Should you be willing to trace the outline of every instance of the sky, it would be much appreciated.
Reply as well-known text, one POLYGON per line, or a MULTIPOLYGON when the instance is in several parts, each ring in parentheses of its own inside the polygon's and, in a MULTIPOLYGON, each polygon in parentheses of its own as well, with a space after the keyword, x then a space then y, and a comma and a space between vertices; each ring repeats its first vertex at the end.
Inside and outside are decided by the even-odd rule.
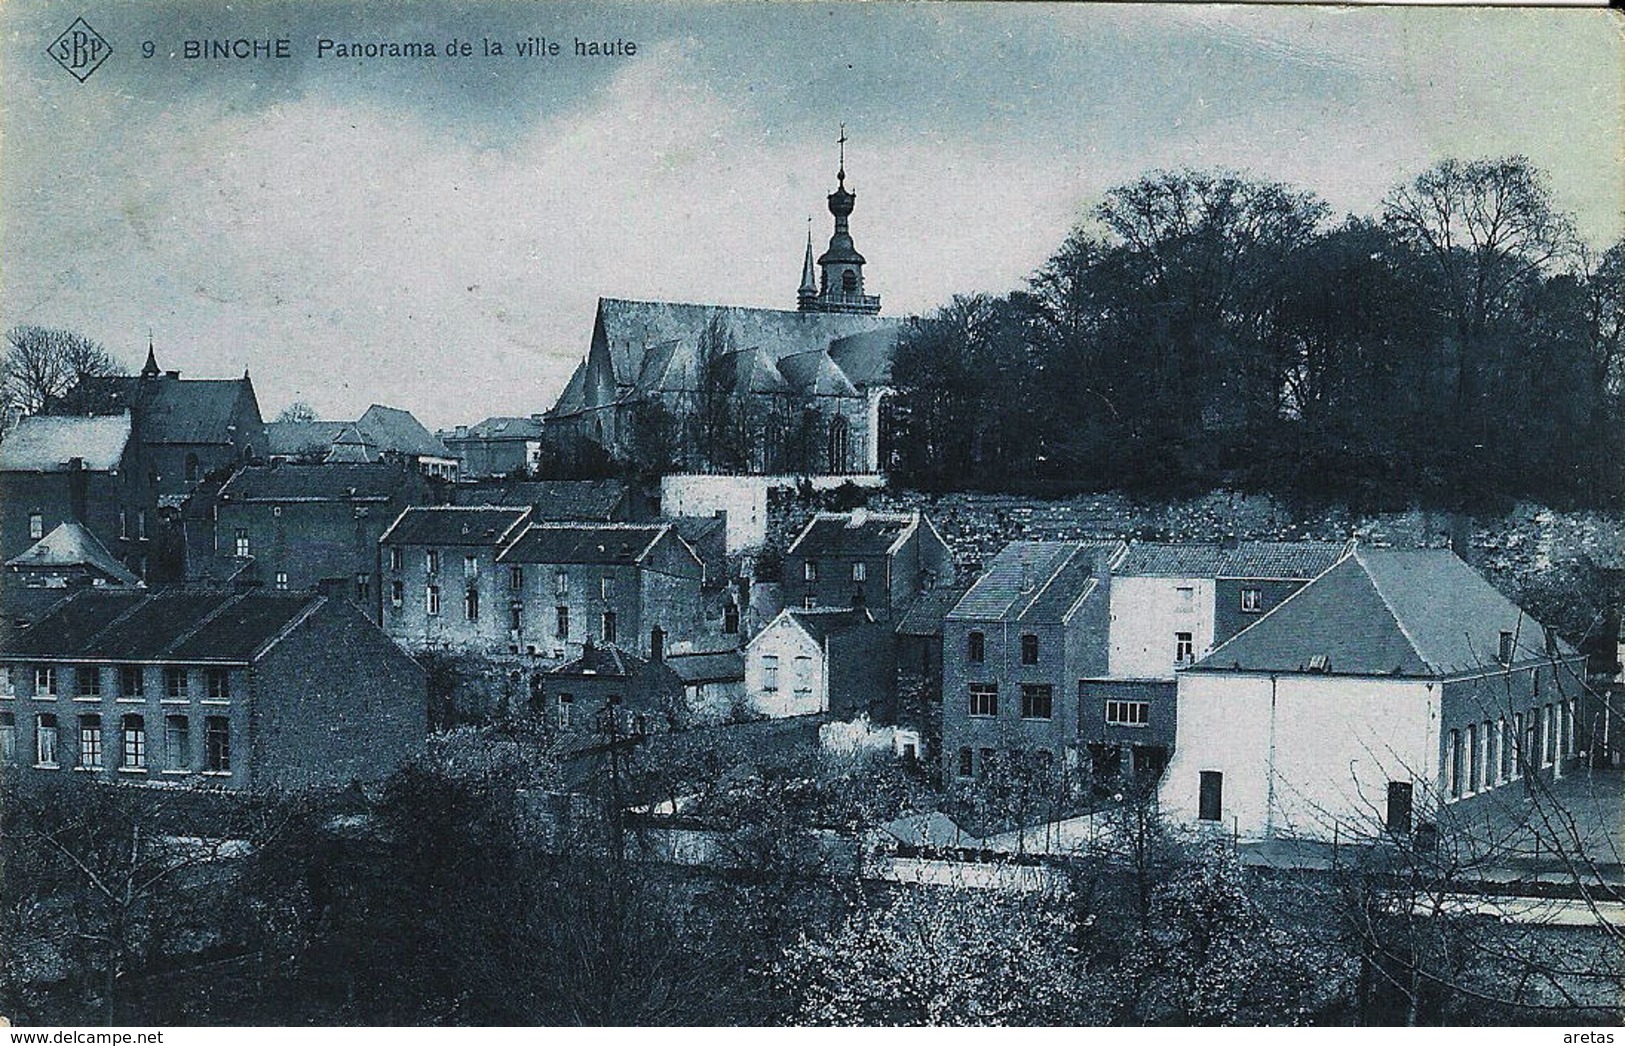
POLYGON ((1043 262, 1109 189, 1156 169, 1225 168, 1317 191, 1338 213, 1375 214, 1385 193, 1440 159, 1524 154, 1549 173, 1555 197, 1595 247, 1612 245, 1625 227, 1625 20, 1603 10, 911 3, 308 3, 7 0, 0 8, 0 323, 65 327, 94 337, 134 370, 152 338, 161 365, 198 378, 251 373, 266 418, 299 399, 329 419, 355 418, 374 401, 407 408, 432 428, 547 410, 586 349, 599 296, 793 307, 807 232, 827 242, 839 127, 846 124, 848 186, 858 194, 851 228, 886 314, 924 313, 959 293, 1010 291, 1043 262), (56 65, 45 49, 80 15, 114 48, 83 84, 56 65), (320 38, 340 43, 469 41, 471 57, 341 59, 317 56, 320 38), (290 59, 186 59, 185 40, 288 39, 290 59), (634 56, 575 57, 575 39, 637 44, 634 56), (517 58, 512 42, 533 35, 560 42, 559 57, 517 58), (505 55, 485 57, 483 39, 502 41, 505 55))

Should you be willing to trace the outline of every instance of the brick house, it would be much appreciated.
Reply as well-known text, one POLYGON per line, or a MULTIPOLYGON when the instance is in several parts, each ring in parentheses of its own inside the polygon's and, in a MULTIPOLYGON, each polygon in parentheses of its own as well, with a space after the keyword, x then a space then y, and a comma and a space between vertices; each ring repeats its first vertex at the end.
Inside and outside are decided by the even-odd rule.
POLYGON ((15 559, 65 522, 80 525, 138 577, 147 575, 157 538, 157 489, 128 413, 97 416, 34 416, 23 418, 0 445, 0 559, 15 559))
POLYGON ((896 514, 871 513, 861 509, 848 513, 817 513, 802 529, 786 551, 783 562, 784 605, 806 609, 818 607, 867 607, 879 619, 888 620, 923 590, 953 583, 953 558, 946 544, 929 520, 918 513, 896 514))
POLYGON ((530 508, 455 506, 415 506, 404 509, 383 533, 378 541, 376 573, 380 580, 381 618, 385 632, 410 649, 452 649, 485 653, 507 651, 514 645, 516 606, 521 595, 513 569, 498 563, 499 554, 521 533, 531 514, 530 508))
POLYGON ((1052 765, 1076 763, 1080 736, 1079 707, 1072 698, 1079 681, 1105 673, 1111 569, 1124 550, 1121 543, 1025 541, 1010 543, 991 560, 981 576, 945 616, 942 628, 942 755, 946 774, 970 778, 1006 752, 1052 765))
POLYGON ((541 674, 539 688, 532 696, 532 711, 540 714, 556 729, 580 732, 609 732, 639 734, 669 731, 682 722, 683 681, 661 660, 640 658, 613 645, 586 642, 580 655, 541 674), (614 716, 613 725, 605 720, 605 716, 614 716))
POLYGON ((509 641, 511 648, 556 657, 578 657, 589 640, 657 660, 666 653, 688 649, 699 630, 704 565, 671 524, 532 523, 515 532, 502 551, 497 564, 507 585, 509 641))
POLYGON ((791 608, 781 612, 751 639, 745 650, 744 679, 746 699, 755 711, 772 719, 823 713, 844 718, 887 706, 893 679, 891 630, 865 608, 808 610, 791 608))
POLYGON ((385 594, 378 581, 379 539, 407 507, 426 504, 430 496, 427 478, 403 461, 351 464, 247 466, 239 470, 214 494, 211 559, 252 560, 253 575, 261 585, 278 590, 309 591, 326 580, 334 591, 344 591, 373 621, 380 621, 385 594))
POLYGON ((60 603, 35 626, 0 633, 0 754, 38 784, 63 773, 83 773, 122 783, 185 783, 237 791, 341 785, 383 778, 422 747, 426 732, 427 684, 422 670, 349 602, 315 595, 252 591, 171 589, 157 592, 85 590, 60 603))
POLYGON ((1178 741, 1160 787, 1159 806, 1172 821, 1251 838, 1278 836, 1352 840, 1410 831, 1422 821, 1442 822, 1473 796, 1518 786, 1528 774, 1561 775, 1591 743, 1595 713, 1583 690, 1584 657, 1524 613, 1449 550, 1356 549, 1295 594, 1178 676, 1178 741))

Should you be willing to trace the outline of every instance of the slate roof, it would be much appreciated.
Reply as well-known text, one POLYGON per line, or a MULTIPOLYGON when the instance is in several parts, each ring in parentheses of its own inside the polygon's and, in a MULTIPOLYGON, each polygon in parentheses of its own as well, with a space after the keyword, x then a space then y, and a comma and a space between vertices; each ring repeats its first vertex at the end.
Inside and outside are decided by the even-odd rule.
POLYGON ((787 555, 811 557, 828 556, 877 556, 886 554, 899 538, 919 523, 919 516, 912 514, 857 513, 818 513, 808 523, 790 546, 787 555))
POLYGON ((265 424, 269 454, 281 456, 295 456, 303 454, 327 453, 335 440, 351 423, 339 421, 319 421, 301 422, 276 421, 265 424))
POLYGON ((407 479, 400 465, 394 463, 346 464, 288 464, 273 466, 250 466, 239 469, 221 488, 219 498, 223 501, 252 502, 272 502, 387 501, 399 493, 407 479))
POLYGON ((464 546, 499 546, 512 538, 518 527, 530 517, 529 508, 485 506, 473 507, 451 506, 414 506, 406 508, 380 537, 380 543, 431 546, 457 545, 464 546))
POLYGON ((443 442, 448 439, 463 440, 533 440, 542 437, 543 425, 540 420, 530 417, 492 416, 468 427, 465 434, 460 435, 454 430, 443 430, 435 435, 443 442))
POLYGON ((864 608, 846 609, 793 609, 785 611, 807 634, 820 643, 833 634, 874 623, 874 617, 864 608))
POLYGON ((1193 578, 1308 580, 1325 571, 1348 551, 1348 544, 1332 542, 1272 542, 1250 541, 1228 547, 1218 544, 1172 543, 1148 543, 1131 545, 1123 560, 1113 571, 1118 576, 1193 578))
MULTIPOLYGON (((1307 672, 1314 657, 1326 657, 1330 674, 1440 678, 1497 668, 1501 631, 1515 633, 1514 665, 1549 661, 1544 629, 1452 552, 1441 549, 1358 549, 1188 670, 1307 672)), ((1555 648, 1562 657, 1576 656, 1573 647, 1559 639, 1555 648)))
POLYGON ((0 657, 15 659, 125 661, 171 661, 246 663, 326 597, 278 592, 187 589, 168 589, 149 593, 85 590, 64 601, 32 627, 0 637, 0 657))
POLYGON ((742 652, 735 650, 717 652, 682 654, 668 654, 664 662, 686 683, 726 682, 744 680, 744 660, 742 652))
POLYGON ((608 522, 623 514, 628 494, 625 484, 618 480, 549 480, 505 481, 497 485, 459 486, 452 488, 453 503, 511 506, 529 506, 534 509, 533 518, 538 521, 590 520, 608 522))
POLYGON ((85 468, 95 471, 110 471, 118 467, 131 436, 131 416, 127 413, 100 416, 36 415, 23 418, 0 445, 0 471, 19 472, 47 472, 66 471, 71 458, 83 459, 85 468))
POLYGON ((563 676, 591 676, 625 678, 648 663, 643 659, 621 650, 613 644, 590 644, 583 648, 581 656, 548 670, 548 675, 563 676))
POLYGON ((246 376, 238 379, 183 379, 167 374, 147 378, 132 376, 86 377, 51 407, 52 413, 91 415, 131 410, 141 415, 142 439, 151 444, 209 444, 230 443, 234 437, 230 429, 241 396, 253 396, 252 384, 246 376))
POLYGON ((950 619, 979 621, 1060 620, 1076 603, 1091 592, 1096 556, 1109 554, 1120 546, 1112 542, 1042 541, 1016 541, 1002 549, 946 617, 950 619))
POLYGON ((409 412, 401 409, 374 404, 353 425, 368 447, 383 451, 391 451, 406 455, 447 458, 452 457, 450 451, 409 412))
POLYGON ((911 602, 898 621, 894 630, 896 634, 921 637, 937 636, 941 634, 944 619, 968 590, 966 586, 945 586, 925 590, 911 602))
POLYGON ((635 562, 641 559, 671 527, 667 525, 557 523, 531 524, 499 557, 500 562, 606 564, 635 562))
POLYGON ((49 568, 92 567, 124 585, 141 586, 140 579, 119 562, 92 533, 81 524, 71 521, 60 524, 33 545, 7 562, 7 566, 25 568, 49 568))

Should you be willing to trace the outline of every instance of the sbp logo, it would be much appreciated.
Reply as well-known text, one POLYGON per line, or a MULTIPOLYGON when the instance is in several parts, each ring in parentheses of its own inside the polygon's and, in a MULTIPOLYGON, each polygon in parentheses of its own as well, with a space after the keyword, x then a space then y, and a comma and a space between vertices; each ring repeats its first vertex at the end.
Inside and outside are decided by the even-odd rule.
POLYGON ((112 52, 112 47, 83 18, 79 18, 48 47, 47 54, 82 83, 101 65, 112 52))

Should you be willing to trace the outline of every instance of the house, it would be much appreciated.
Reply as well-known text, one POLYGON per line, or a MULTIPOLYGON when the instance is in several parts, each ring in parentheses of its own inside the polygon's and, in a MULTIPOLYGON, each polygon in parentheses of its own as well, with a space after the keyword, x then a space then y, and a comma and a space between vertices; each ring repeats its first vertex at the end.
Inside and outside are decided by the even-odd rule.
POLYGON ((902 514, 872 513, 860 508, 848 513, 816 513, 799 532, 784 555, 783 574, 784 594, 788 606, 867 607, 880 619, 891 621, 894 607, 901 607, 929 588, 953 582, 953 561, 951 551, 929 520, 917 512, 902 514))
POLYGON ((179 371, 160 371, 151 345, 145 365, 138 376, 86 377, 61 398, 46 405, 47 415, 103 416, 130 413, 133 438, 141 445, 142 465, 149 470, 162 507, 172 509, 206 477, 262 455, 267 447, 266 433, 251 380, 246 372, 241 379, 181 379, 179 371))
POLYGON ((6 562, 3 576, 0 580, 0 612, 13 621, 32 623, 73 591, 84 588, 126 589, 143 587, 143 582, 122 564, 80 523, 67 522, 59 525, 23 553, 6 562))
POLYGON ((662 658, 644 659, 619 649, 616 645, 587 642, 578 656, 541 674, 541 685, 532 698, 533 711, 542 714, 550 725, 561 730, 642 735, 654 732, 666 732, 683 723, 683 683, 662 658))
POLYGON ((692 471, 766 473, 876 473, 879 469, 880 403, 886 394, 900 323, 879 317, 880 297, 864 293, 864 258, 855 249, 849 226, 856 195, 845 186, 844 162, 828 204, 835 223, 828 250, 815 261, 809 234, 794 310, 600 298, 588 352, 545 420, 565 456, 579 458, 591 448, 625 461, 651 451, 692 471))
POLYGON ((66 773, 85 773, 122 784, 189 784, 240 792, 341 785, 385 777, 424 746, 427 690, 424 672, 350 603, 312 594, 186 588, 155 591, 80 590, 31 627, 0 632, 0 757, 15 764, 32 783, 46 783, 66 773))
POLYGON ((616 479, 581 480, 520 480, 507 479, 458 485, 450 489, 450 503, 461 505, 527 506, 533 509, 533 519, 538 522, 587 521, 596 522, 639 522, 658 514, 642 509, 639 500, 624 482, 616 479))
POLYGON ((726 720, 745 706, 745 665, 743 653, 739 649, 668 655, 666 665, 681 682, 685 714, 696 723, 714 723, 726 720))
POLYGON ((7 562, 25 553, 64 523, 78 524, 137 577, 145 577, 156 546, 158 491, 132 427, 130 413, 94 416, 37 415, 23 418, 0 446, 0 554, 7 562))
POLYGON ((333 463, 374 463, 390 459, 404 459, 431 478, 453 481, 458 478, 458 462, 454 455, 409 412, 401 409, 374 404, 355 422, 321 421, 295 421, 275 422, 267 427, 267 440, 273 456, 281 460, 310 464, 333 463))
POLYGON ((478 652, 506 651, 511 647, 518 625, 523 575, 498 562, 499 555, 522 532, 532 513, 528 508, 485 506, 413 506, 403 510, 378 539, 377 574, 381 583, 381 619, 385 632, 410 649, 450 649, 478 652))
POLYGON ((541 414, 527 417, 489 417, 471 426, 458 426, 454 429, 437 431, 436 436, 459 461, 459 477, 465 479, 528 474, 535 471, 539 463, 543 436, 543 422, 541 414))
POLYGON ((365 464, 276 464, 240 468, 213 495, 211 559, 251 560, 254 575, 260 584, 279 590, 308 591, 325 581, 334 583, 374 621, 381 621, 382 594, 378 579, 379 538, 406 508, 430 501, 429 481, 417 470, 399 459, 365 464))
POLYGON ((1520 785, 1527 774, 1560 775, 1590 742, 1592 709, 1583 699, 1583 657, 1508 600, 1449 550, 1354 549, 1329 569, 1178 676, 1178 741, 1160 786, 1159 807, 1171 821, 1246 838, 1281 837, 1353 840, 1406 831, 1450 816, 1456 804, 1474 795, 1520 785))
POLYGON ((1053 766, 1076 764, 1079 741, 1087 741, 1073 697, 1078 681, 1104 674, 1106 663, 1111 569, 1124 553, 1121 542, 1019 541, 1007 545, 987 565, 983 573, 946 615, 942 627, 942 755, 947 775, 971 778, 993 764, 996 755, 1010 755, 1053 766))
POLYGON ((872 705, 886 706, 892 682, 890 630, 864 608, 846 609, 785 609, 753 637, 745 649, 745 692, 752 710, 771 719, 825 713, 844 718, 869 711, 872 705))
POLYGON ((1247 541, 1222 543, 1148 543, 1131 545, 1112 573, 1109 654, 1106 674, 1079 681, 1080 735, 1090 747, 1097 772, 1107 773, 1116 768, 1154 774, 1165 765, 1177 737, 1176 672, 1248 626, 1337 561, 1348 549, 1344 543, 1247 541))
POLYGON ((514 532, 496 562, 508 587, 507 641, 512 650, 558 657, 577 657, 589 640, 658 661, 666 654, 688 649, 699 629, 703 564, 670 524, 532 523, 514 532))

